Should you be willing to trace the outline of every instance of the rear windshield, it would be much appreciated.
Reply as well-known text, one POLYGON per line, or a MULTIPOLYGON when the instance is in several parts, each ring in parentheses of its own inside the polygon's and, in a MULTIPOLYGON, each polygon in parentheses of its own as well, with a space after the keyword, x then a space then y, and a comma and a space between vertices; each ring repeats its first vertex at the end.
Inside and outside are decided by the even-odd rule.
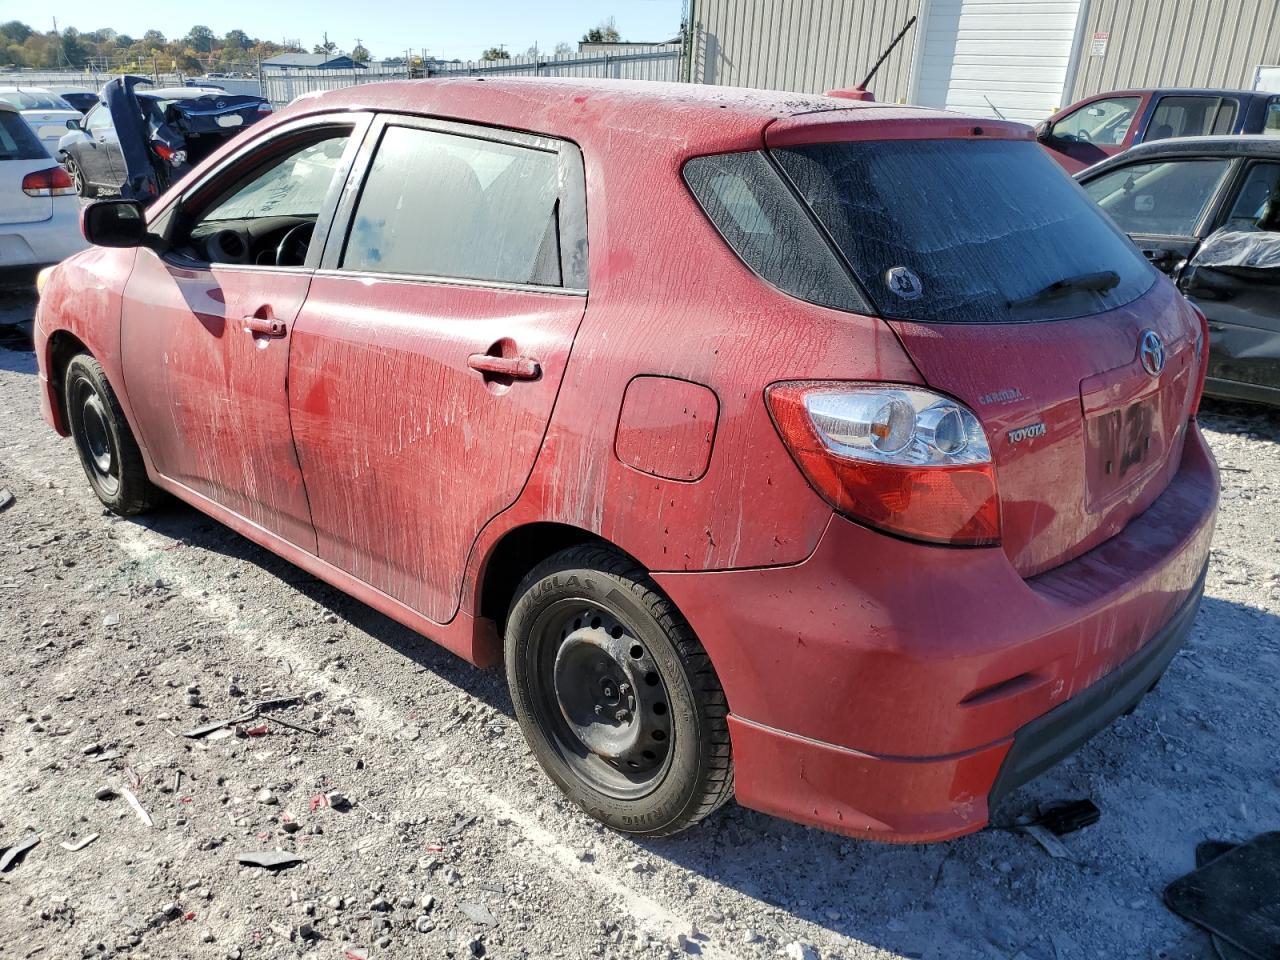
POLYGON ((60 110, 65 111, 74 109, 67 102, 57 95, 45 92, 23 91, 9 91, 0 94, 0 100, 4 100, 20 110, 60 110))
POLYGON ((17 113, 0 109, 0 160, 26 160, 46 158, 48 154, 42 144, 23 118, 17 113))
POLYGON ((1126 237, 1112 224, 1037 143, 1031 141, 901 140, 823 144, 773 151, 773 155, 831 237, 882 316, 944 322, 1006 322, 1058 319, 1104 312, 1135 300, 1150 288, 1158 275, 1126 237))

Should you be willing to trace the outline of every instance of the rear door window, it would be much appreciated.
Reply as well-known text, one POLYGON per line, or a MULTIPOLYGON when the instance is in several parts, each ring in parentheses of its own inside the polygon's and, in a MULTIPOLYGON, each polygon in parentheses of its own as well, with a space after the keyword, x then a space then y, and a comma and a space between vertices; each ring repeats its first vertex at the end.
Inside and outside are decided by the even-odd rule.
POLYGON ((46 150, 20 114, 7 110, 0 110, 0 160, 28 160, 48 157, 46 150))
POLYGON ((1194 96, 1164 96, 1158 100, 1143 140, 1148 141, 1179 137, 1230 134, 1234 128, 1238 105, 1237 101, 1233 98, 1194 96))
POLYGON ((349 271, 553 286, 563 286, 559 224, 560 156, 557 149, 541 149, 392 124, 382 135, 357 203, 340 268, 349 271))
POLYGON ((1111 145, 1122 144, 1142 98, 1136 97, 1117 97, 1093 101, 1064 116, 1054 124, 1051 133, 1053 138, 1067 141, 1111 145))
POLYGON ((776 150, 773 154, 826 230, 881 313, 891 317, 949 322, 1004 322, 1054 319, 1102 312, 1132 301, 1152 287, 1157 275, 1131 244, 1035 141, 956 139, 848 142, 776 150))
POLYGON ((1262 135, 1275 136, 1280 136, 1280 98, 1275 98, 1268 102, 1262 131, 1262 135))
POLYGON ((1086 191, 1123 231, 1132 235, 1157 236, 1188 238, 1195 236, 1201 220, 1230 169, 1231 163, 1228 159, 1186 159, 1134 164, 1110 172, 1090 181, 1085 187, 1086 191))
POLYGON ((1266 162, 1256 162, 1249 167, 1242 185, 1232 206, 1225 226, 1230 229, 1255 229, 1276 230, 1280 220, 1280 163, 1266 162))

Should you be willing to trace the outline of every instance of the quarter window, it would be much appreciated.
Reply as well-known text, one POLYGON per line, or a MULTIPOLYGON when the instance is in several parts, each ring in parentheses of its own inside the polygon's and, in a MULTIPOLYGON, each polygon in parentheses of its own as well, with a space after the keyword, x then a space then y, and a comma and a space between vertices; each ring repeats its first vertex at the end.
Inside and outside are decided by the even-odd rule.
POLYGON ((1092 101, 1057 121, 1052 128, 1052 137, 1061 140, 1109 145, 1123 144, 1140 102, 1140 97, 1117 97, 1092 101))
POLYGON ((1143 140, 1150 141, 1178 137, 1229 134, 1233 130, 1238 106, 1236 100, 1231 98, 1184 96, 1165 96, 1159 100, 1143 140))
POLYGON ((1227 173, 1231 162, 1223 159, 1165 161, 1130 165, 1101 176, 1084 185, 1086 191, 1115 221, 1122 230, 1132 235, 1191 237, 1227 173))
POLYGON ((1262 132, 1263 135, 1276 136, 1280 136, 1280 100, 1273 100, 1268 103, 1262 132))
POLYGON ((409 127, 389 126, 381 138, 356 207, 341 263, 342 270, 562 287, 560 228, 560 152, 409 127))

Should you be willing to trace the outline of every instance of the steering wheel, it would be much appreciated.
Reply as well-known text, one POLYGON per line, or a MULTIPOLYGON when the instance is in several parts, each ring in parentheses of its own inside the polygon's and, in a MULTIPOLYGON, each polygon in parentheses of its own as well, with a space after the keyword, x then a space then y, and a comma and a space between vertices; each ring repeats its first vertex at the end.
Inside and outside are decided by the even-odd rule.
POLYGON ((1091 143, 1092 141, 1092 136, 1086 129, 1082 128, 1076 132, 1076 140, 1080 142, 1091 143))
POLYGON ((276 249, 275 258, 275 266, 301 266, 305 262, 312 234, 314 230, 314 223, 305 222, 296 225, 288 230, 281 239, 276 249))

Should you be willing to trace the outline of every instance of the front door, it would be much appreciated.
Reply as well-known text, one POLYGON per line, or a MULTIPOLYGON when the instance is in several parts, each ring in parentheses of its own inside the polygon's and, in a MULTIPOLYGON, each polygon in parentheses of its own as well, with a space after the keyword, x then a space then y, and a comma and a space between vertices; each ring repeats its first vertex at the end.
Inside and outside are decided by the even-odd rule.
POLYGON ((119 146, 114 124, 109 110, 100 103, 82 121, 85 137, 76 153, 82 175, 87 183, 94 188, 115 191, 123 180, 123 174, 118 162, 119 146))
POLYGON ((322 558, 440 623, 454 616, 468 554, 483 525, 517 498, 537 457, 586 300, 583 166, 578 149, 558 141, 461 125, 396 118, 383 121, 367 140, 362 186, 349 188, 303 310, 294 326, 290 374, 290 413, 322 558))
POLYGON ((1136 94, 1096 98, 1084 103, 1046 125, 1040 135, 1041 142, 1069 172, 1077 172, 1124 150, 1133 142, 1137 120, 1145 100, 1144 96, 1136 94))
POLYGON ((1112 169, 1083 183, 1084 189, 1159 269, 1176 278, 1197 248, 1211 221, 1219 199, 1235 166, 1229 158, 1175 158, 1134 163, 1112 169))
POLYGON ((126 387, 151 402, 135 406, 139 427, 159 474, 303 548, 314 551, 315 539, 290 429, 286 382, 292 326, 305 298, 341 185, 355 152, 355 120, 296 126, 255 146, 194 186, 171 215, 170 248, 163 256, 143 248, 124 292, 121 345, 126 387))

